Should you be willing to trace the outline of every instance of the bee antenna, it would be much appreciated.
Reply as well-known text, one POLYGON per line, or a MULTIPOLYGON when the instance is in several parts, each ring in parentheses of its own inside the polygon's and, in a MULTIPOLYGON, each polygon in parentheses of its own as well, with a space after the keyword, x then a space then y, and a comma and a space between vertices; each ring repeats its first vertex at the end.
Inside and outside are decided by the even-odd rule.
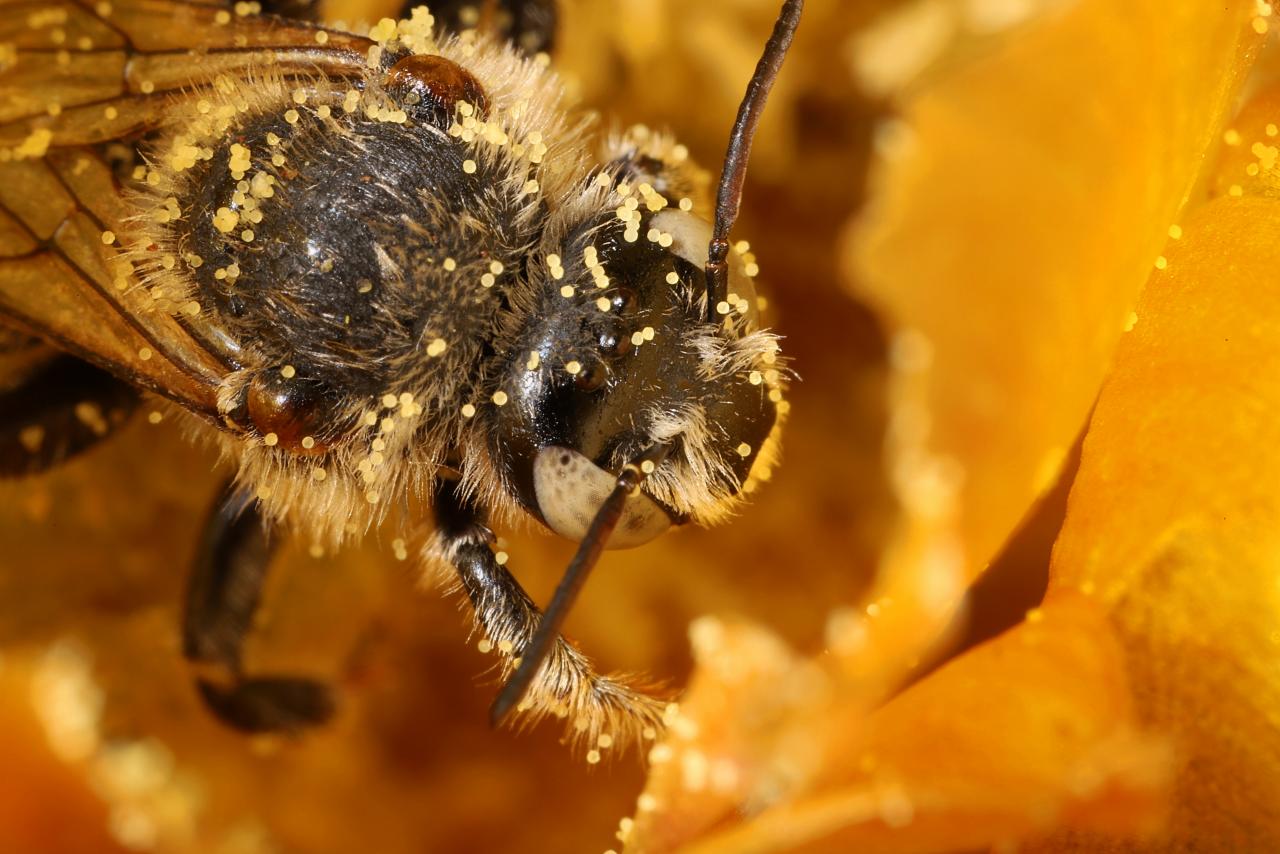
POLYGON ((670 452, 671 444, 659 444, 651 447, 625 466, 617 478, 616 485, 597 512, 559 584, 531 639, 520 653, 519 665, 499 693, 490 710, 490 720, 496 726, 520 703, 559 635, 562 624, 621 517, 627 500, 670 452))
POLYGON ((707 292, 707 322, 717 322, 717 305, 727 297, 729 233, 738 216, 752 143, 765 103, 798 27, 804 0, 785 0, 773 30, 741 102, 731 134, 718 189, 714 226, 705 269, 707 292))

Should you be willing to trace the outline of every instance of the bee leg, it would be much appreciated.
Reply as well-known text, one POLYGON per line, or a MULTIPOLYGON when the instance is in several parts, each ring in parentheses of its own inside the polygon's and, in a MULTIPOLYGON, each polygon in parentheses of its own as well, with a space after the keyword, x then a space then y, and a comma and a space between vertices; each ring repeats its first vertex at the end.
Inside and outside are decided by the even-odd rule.
MULTIPOLYGON (((452 566, 473 608, 475 619, 486 640, 502 655, 504 676, 511 673, 542 619, 542 613, 514 577, 498 560, 492 548, 493 536, 483 512, 475 503, 458 495, 456 483, 443 482, 437 490, 433 506, 438 530, 428 553, 452 566)), ((652 738, 662 729, 662 717, 668 702, 619 677, 597 674, 585 655, 560 636, 517 710, 535 719, 549 715, 569 719, 574 737, 592 743, 603 733, 620 742, 642 735, 652 738)))
MULTIPOLYGON (((439 0, 428 4, 438 26, 449 32, 459 33, 464 30, 480 28, 494 32, 507 39, 528 56, 551 52, 554 48, 558 17, 557 0, 439 0)), ((423 4, 417 0, 408 0, 401 9, 401 17, 408 17, 413 8, 423 4)))
POLYGON ((244 732, 293 732, 326 722, 334 712, 333 695, 327 685, 311 679, 284 676, 248 677, 242 671, 242 651, 260 601, 261 591, 276 545, 257 509, 252 494, 229 484, 217 501, 207 521, 189 583, 183 620, 183 654, 200 668, 195 683, 204 703, 222 722, 244 732))
POLYGON ((55 466, 87 449, 108 436, 128 418, 139 403, 139 395, 131 387, 87 363, 67 355, 45 356, 40 345, 28 353, 5 353, 4 361, 25 362, 17 384, 0 392, 0 477, 15 477, 33 474, 55 466))

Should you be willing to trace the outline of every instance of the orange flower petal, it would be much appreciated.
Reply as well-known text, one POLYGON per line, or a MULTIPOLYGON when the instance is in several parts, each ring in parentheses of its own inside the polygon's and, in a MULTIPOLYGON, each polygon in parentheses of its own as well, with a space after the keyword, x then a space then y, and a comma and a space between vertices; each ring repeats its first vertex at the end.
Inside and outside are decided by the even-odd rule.
POLYGON ((1169 247, 1167 269, 1153 276, 1137 308, 1137 323, 1124 341, 1095 412, 1053 564, 1053 588, 1091 590, 1109 608, 1128 658, 1142 717, 1176 735, 1181 764, 1171 825, 1171 848, 1202 851, 1280 850, 1280 643, 1280 313, 1276 274, 1280 267, 1280 205, 1271 200, 1223 198, 1200 209, 1184 224, 1184 236, 1169 247))
POLYGON ((789 666, 786 657, 750 629, 717 630, 716 644, 700 644, 701 675, 677 718, 673 738, 659 749, 651 783, 633 829, 633 850, 664 851, 701 835, 694 851, 867 850, 879 852, 941 852, 1022 841, 1064 827, 1128 834, 1151 830, 1160 815, 1168 780, 1168 755, 1162 743, 1138 734, 1120 646, 1113 640, 1103 610, 1081 596, 1060 601, 1018 629, 954 661, 867 717, 859 705, 848 706, 835 685, 822 681, 816 667, 789 666), (732 807, 768 795, 768 785, 784 785, 798 773, 810 780, 800 796, 739 825, 732 807), (790 708, 793 716, 783 724, 777 714, 790 708))
POLYGON ((1238 197, 1250 194, 1280 199, 1280 88, 1273 87, 1253 97, 1223 134, 1223 141, 1212 185, 1213 195, 1238 197))
POLYGON ((902 125, 886 137, 885 155, 868 219, 855 233, 853 276, 859 290, 878 305, 889 325, 898 384, 894 470, 904 504, 915 521, 953 513, 956 543, 968 577, 979 575, 1034 499, 1052 484, 1092 405, 1125 320, 1220 128, 1260 38, 1251 25, 1255 0, 1208 4, 1194 0, 1084 0, 1046 15, 990 49, 988 54, 929 83, 902 105, 902 125))

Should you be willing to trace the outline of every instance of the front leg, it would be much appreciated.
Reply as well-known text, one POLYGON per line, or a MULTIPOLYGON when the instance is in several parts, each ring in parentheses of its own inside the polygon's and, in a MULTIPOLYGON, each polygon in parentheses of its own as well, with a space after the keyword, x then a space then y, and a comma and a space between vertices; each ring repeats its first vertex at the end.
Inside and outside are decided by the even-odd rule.
MULTIPOLYGON (((451 565, 472 606, 475 620, 486 641, 502 656, 503 675, 510 675, 542 618, 540 611, 510 572, 499 563, 492 548, 493 535, 485 523, 485 515, 474 503, 457 495, 457 482, 442 482, 435 493, 434 510, 438 529, 427 555, 451 565)), ((560 637, 517 709, 535 720, 551 714, 569 721, 574 739, 592 748, 633 740, 637 735, 653 739, 660 730, 667 701, 644 692, 629 679, 597 674, 585 655, 560 637)))
POLYGON ((293 732, 326 722, 333 715, 334 703, 329 687, 312 679, 289 676, 246 677, 242 667, 242 651, 258 607, 262 588, 276 546, 251 494, 228 484, 207 520, 189 584, 183 623, 184 656, 200 667, 196 682, 201 697, 213 713, 228 726, 247 732, 293 732))

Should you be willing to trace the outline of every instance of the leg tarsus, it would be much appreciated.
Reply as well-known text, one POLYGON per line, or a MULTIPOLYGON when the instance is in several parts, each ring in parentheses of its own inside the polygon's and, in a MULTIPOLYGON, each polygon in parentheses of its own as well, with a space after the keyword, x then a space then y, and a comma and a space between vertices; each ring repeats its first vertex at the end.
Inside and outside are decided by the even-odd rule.
POLYGON ((334 713, 335 704, 331 690, 319 681, 285 676, 247 677, 242 670, 242 651, 259 604, 262 588, 275 547, 252 496, 230 484, 219 497, 206 523, 188 589, 183 625, 183 652, 190 661, 219 670, 221 678, 197 678, 197 689, 209 709, 223 722, 243 732, 294 732, 326 722, 334 713))
MULTIPOLYGON (((434 552, 454 569, 472 607, 478 626, 495 649, 504 656, 503 673, 508 676, 536 629, 543 615, 512 574, 498 562, 491 547, 492 535, 484 523, 484 514, 472 503, 459 497, 453 483, 441 483, 433 505, 437 520, 434 552)), ((592 742, 606 732, 620 744, 643 734, 652 737, 661 729, 666 702, 621 678, 598 675, 585 655, 560 636, 517 710, 535 718, 553 715, 569 719, 573 737, 583 742, 592 742)))
POLYGON ((196 679, 197 689, 206 705, 221 721, 238 730, 249 733, 297 732, 327 722, 335 712, 334 696, 327 685, 310 679, 283 677, 246 678, 242 677, 226 685, 200 678, 196 679))

